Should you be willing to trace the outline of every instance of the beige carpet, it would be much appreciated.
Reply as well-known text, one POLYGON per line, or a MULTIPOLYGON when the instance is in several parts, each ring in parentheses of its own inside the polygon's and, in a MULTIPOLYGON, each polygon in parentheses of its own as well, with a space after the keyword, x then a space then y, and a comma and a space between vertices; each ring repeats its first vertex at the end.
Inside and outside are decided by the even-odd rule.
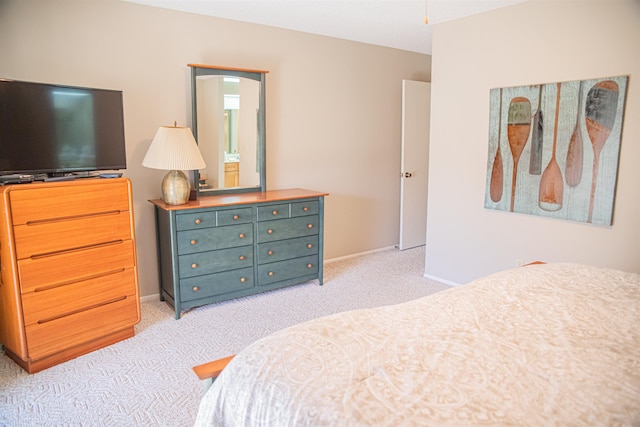
POLYGON ((136 328, 135 337, 32 375, 26 373, 2 353, 0 357, 0 426, 192 426, 203 390, 191 366, 236 353, 252 342, 270 333, 296 323, 341 311, 399 303, 444 289, 448 286, 423 277, 424 265, 424 247, 400 252, 392 249, 329 263, 325 267, 325 285, 319 287, 316 281, 258 295, 211 305, 191 310, 176 321, 173 317, 173 309, 163 301, 142 302, 142 321, 136 328))

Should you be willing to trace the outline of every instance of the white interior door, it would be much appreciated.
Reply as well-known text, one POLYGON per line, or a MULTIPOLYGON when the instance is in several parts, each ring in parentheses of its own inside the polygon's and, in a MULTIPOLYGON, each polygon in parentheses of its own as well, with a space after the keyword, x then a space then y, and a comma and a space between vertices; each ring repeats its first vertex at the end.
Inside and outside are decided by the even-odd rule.
POLYGON ((401 193, 399 249, 402 250, 425 245, 426 239, 427 194, 428 176, 428 159, 431 83, 403 79, 402 84, 402 143, 401 166, 401 193))

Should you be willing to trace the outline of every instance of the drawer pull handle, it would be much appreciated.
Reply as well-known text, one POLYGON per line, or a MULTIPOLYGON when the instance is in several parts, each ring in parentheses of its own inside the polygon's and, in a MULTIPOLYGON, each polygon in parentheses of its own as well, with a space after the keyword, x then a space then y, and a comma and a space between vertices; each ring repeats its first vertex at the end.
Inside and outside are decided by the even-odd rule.
POLYGON ((243 261, 244 260, 247 258, 243 255, 242 255, 238 258, 243 261))
POLYGON ((199 218, 195 220, 195 224, 198 224, 198 226, 201 222, 201 218, 200 220, 199 218))
POLYGON ((304 212, 308 212, 309 210, 309 208, 305 206, 303 209, 304 212))
POLYGON ((239 215, 234 215, 233 218, 233 220, 238 220, 239 219, 239 215))
POLYGON ((268 272, 268 276, 270 276, 270 277, 274 275, 274 273, 275 272, 272 271, 268 272))
POLYGON ((272 233, 273 235, 273 230, 271 229, 270 229, 266 232, 271 235, 272 233))
POLYGON ((192 269, 195 269, 199 266, 195 263, 193 263, 191 266, 192 269))
POLYGON ((310 250, 311 248, 312 250, 313 246, 312 244, 308 244, 307 246, 310 250))
POLYGON ((198 292, 199 291, 199 287, 197 286, 195 286, 192 288, 194 292, 198 292))
POLYGON ((313 264, 309 263, 308 265, 307 263, 307 267, 310 269, 313 268, 313 264))
POLYGON ((245 239, 245 234, 244 233, 240 233, 239 236, 239 238, 243 239, 244 237, 245 239))
POLYGON ((191 246, 192 245, 196 245, 197 244, 197 240, 194 239, 190 241, 191 246))
POLYGON ((246 278, 245 277, 241 277, 240 280, 241 284, 242 283, 246 282, 246 278))
POLYGON ((272 214, 275 216, 279 213, 278 212, 277 210, 273 210, 272 214))
POLYGON ((270 256, 273 255, 273 251, 271 250, 269 250, 267 254, 270 256))
POLYGON ((308 229, 312 229, 313 228, 313 224, 308 224, 307 227, 308 229))

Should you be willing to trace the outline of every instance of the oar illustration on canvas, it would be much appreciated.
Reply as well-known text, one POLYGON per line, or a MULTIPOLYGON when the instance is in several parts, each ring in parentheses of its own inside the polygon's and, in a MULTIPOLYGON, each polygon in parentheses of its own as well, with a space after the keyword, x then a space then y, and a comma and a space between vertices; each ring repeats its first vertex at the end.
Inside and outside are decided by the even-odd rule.
POLYGON ((594 154, 591 191, 588 218, 588 222, 591 223, 593 214, 595 194, 597 186, 598 171, 601 151, 611 132, 615 121, 618 102, 619 90, 618 84, 611 80, 605 80, 594 85, 588 92, 585 108, 585 113, 586 129, 592 145, 594 154))
POLYGON ((516 97, 511 100, 508 113, 507 133, 509 145, 513 158, 514 166, 513 171, 512 182, 510 211, 514 212, 517 175, 518 169, 518 165, 521 155, 528 140, 531 126, 531 104, 528 98, 524 97, 516 97))

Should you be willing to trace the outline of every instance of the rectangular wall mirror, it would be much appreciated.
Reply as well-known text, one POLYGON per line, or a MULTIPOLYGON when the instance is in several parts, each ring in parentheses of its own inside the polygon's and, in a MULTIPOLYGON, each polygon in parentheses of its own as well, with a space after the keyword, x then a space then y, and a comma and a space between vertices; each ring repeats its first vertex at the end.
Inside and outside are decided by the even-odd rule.
POLYGON ((265 155, 266 151, 265 112, 265 76, 268 71, 241 69, 195 64, 188 64, 191 68, 192 104, 192 130, 207 167, 194 173, 195 184, 199 195, 208 195, 257 191, 266 191, 266 168, 265 155))

